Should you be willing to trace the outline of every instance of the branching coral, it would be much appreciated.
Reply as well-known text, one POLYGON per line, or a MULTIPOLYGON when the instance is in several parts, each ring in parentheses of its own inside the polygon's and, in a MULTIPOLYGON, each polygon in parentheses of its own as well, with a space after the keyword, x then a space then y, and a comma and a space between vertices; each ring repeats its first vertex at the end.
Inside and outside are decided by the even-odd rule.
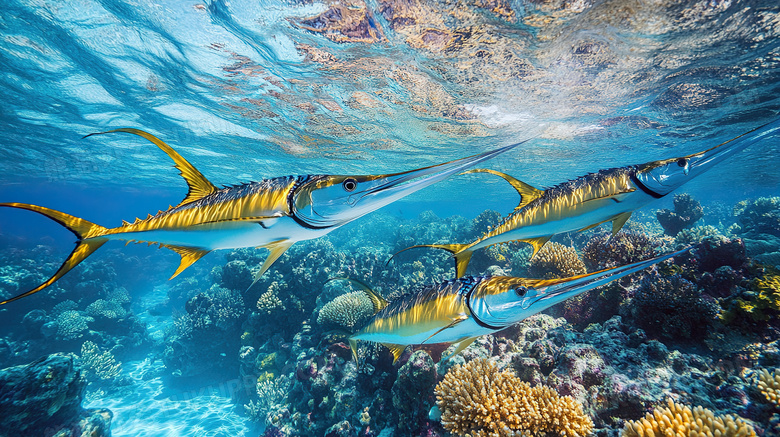
POLYGON ((771 374, 767 369, 762 369, 759 373, 758 387, 761 392, 766 398, 769 401, 779 408, 780 406, 780 373, 775 369, 771 374))
POLYGON ((94 342, 87 341, 82 344, 80 359, 88 381, 93 382, 112 380, 120 374, 121 363, 116 362, 114 355, 109 351, 102 352, 94 342))
POLYGON ((361 291, 355 291, 338 296, 334 299, 323 306, 319 313, 317 320, 318 324, 325 326, 337 326, 350 330, 366 322, 373 313, 373 306, 370 299, 361 291))
POLYGON ((102 317, 108 319, 118 319, 126 316, 127 313, 118 302, 111 300, 99 299, 87 306, 86 311, 87 314, 93 317, 102 317))
POLYGON ((55 322, 57 330, 56 332, 58 337, 66 340, 70 340, 82 337, 85 332, 89 330, 88 323, 94 321, 94 318, 82 315, 79 311, 71 310, 67 310, 60 313, 55 322))
POLYGON ((670 398, 668 402, 668 408, 656 408, 652 414, 648 413, 644 418, 634 421, 627 421, 622 432, 622 437, 669 436, 709 436, 713 435, 727 437, 755 437, 756 433, 753 427, 740 418, 731 415, 717 416, 710 410, 700 407, 692 408, 674 403, 670 398))
POLYGON ((436 387, 437 405, 442 414, 441 421, 445 429, 458 435, 469 435, 473 437, 496 436, 533 435, 539 436, 558 435, 565 437, 580 437, 592 433, 593 425, 591 419, 583 413, 581 405, 569 396, 560 397, 554 389, 541 386, 532 387, 507 370, 500 372, 495 364, 486 359, 477 359, 466 364, 453 367, 436 387))
POLYGON ((265 421, 267 414, 282 403, 287 395, 287 391, 290 386, 290 380, 283 375, 278 378, 264 380, 257 383, 256 388, 259 399, 258 402, 251 401, 244 405, 246 411, 250 419, 257 421, 265 421))
POLYGON ((553 242, 547 244, 530 260, 528 270, 529 276, 539 278, 562 278, 586 273, 585 266, 578 256, 575 249, 558 243, 553 242))

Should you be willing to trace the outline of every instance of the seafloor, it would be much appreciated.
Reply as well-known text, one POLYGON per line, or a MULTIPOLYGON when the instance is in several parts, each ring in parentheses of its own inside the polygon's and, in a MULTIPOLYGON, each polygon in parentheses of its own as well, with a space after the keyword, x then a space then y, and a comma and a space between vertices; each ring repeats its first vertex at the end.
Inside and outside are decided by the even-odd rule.
MULTIPOLYGON (((452 367, 487 358, 519 380, 571 397, 593 423, 595 435, 627 435, 624 425, 672 402, 740 417, 760 435, 780 435, 780 405, 771 373, 780 365, 780 334, 780 197, 749 199, 733 204, 702 204, 687 195, 677 195, 672 209, 639 211, 620 233, 611 238, 606 226, 579 233, 559 235, 531 261, 528 245, 514 243, 476 252, 467 273, 537 277, 568 276, 628 263, 690 245, 695 248, 688 254, 565 302, 495 335, 484 336, 451 360, 437 363, 447 345, 407 349, 396 365, 386 347, 361 343, 357 364, 345 339, 371 317, 371 303, 340 282, 324 283, 331 277, 351 277, 371 284, 390 300, 423 285, 451 278, 455 266, 448 254, 422 249, 406 252, 384 265, 393 253, 414 244, 469 242, 500 221, 502 214, 487 210, 472 220, 457 217, 441 218, 428 211, 411 220, 376 213, 321 239, 294 245, 249 292, 253 271, 266 255, 263 250, 238 250, 209 256, 172 282, 165 281, 177 263, 150 250, 139 256, 114 247, 83 263, 49 289, 4 308, 0 358, 3 413, 0 435, 182 436, 197 435, 331 436, 450 435, 456 425, 443 426, 441 413, 452 407, 437 401, 435 389, 452 367)), ((46 246, 24 247, 5 236, 0 257, 0 297, 7 298, 42 283, 62 262, 62 254, 46 246)), ((502 431, 471 430, 471 435, 577 435, 573 432, 535 423, 516 425, 500 407, 483 413, 506 422, 502 431)), ((521 401, 518 394, 499 393, 493 401, 506 404, 521 401)), ((465 395, 460 404, 490 402, 465 395)), ((486 373, 482 382, 498 386, 486 373)), ((521 389, 504 383, 502 390, 521 389)))

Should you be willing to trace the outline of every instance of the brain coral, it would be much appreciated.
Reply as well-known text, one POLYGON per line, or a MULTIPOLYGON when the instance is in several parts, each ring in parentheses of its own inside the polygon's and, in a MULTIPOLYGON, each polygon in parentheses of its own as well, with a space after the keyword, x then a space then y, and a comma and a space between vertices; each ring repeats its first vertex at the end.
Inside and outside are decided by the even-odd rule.
POLYGON ((656 408, 652 414, 648 413, 644 418, 634 421, 627 421, 622 432, 622 437, 669 436, 709 436, 713 435, 727 437, 756 437, 756 431, 742 419, 730 415, 720 416, 715 416, 712 411, 699 407, 692 408, 675 403, 670 399, 668 403, 668 408, 656 408))
POLYGON ((767 399, 776 406, 780 408, 780 375, 776 370, 771 373, 765 369, 763 369, 759 374, 758 388, 767 399))
POLYGON ((531 435, 538 436, 559 435, 565 437, 580 437, 590 434, 593 428, 592 420, 582 412, 582 405, 569 396, 560 397, 554 389, 541 386, 532 387, 509 371, 499 372, 495 364, 486 359, 476 359, 464 365, 455 365, 436 387, 437 405, 441 411, 441 422, 448 431, 461 436, 468 435, 473 437, 531 435))
POLYGON ((328 325, 342 327, 350 330, 365 323, 373 313, 373 306, 370 299, 361 291, 354 291, 337 297, 323 306, 319 313, 317 321, 319 325, 328 325))
POLYGON ((547 244, 530 260, 528 270, 530 276, 541 278, 562 278, 586 273, 586 267, 577 255, 576 250, 572 247, 568 247, 558 243, 553 242, 547 244))

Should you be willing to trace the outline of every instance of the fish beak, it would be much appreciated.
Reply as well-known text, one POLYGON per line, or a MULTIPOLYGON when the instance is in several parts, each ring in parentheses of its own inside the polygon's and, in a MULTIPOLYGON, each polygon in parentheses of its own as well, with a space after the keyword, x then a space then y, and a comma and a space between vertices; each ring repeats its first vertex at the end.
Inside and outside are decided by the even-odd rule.
POLYGON ((560 279, 541 280, 534 286, 536 293, 523 301, 522 306, 525 309, 532 307, 537 312, 570 298, 608 283, 615 280, 649 267, 657 263, 689 251, 690 247, 678 251, 623 266, 603 270, 593 273, 560 279))
POLYGON ((693 178, 707 171, 743 149, 776 133, 780 127, 780 120, 775 120, 702 152, 676 158, 650 162, 639 166, 635 179, 642 189, 655 197, 663 197, 693 178))
POLYGON ((514 148, 529 140, 476 155, 436 165, 399 173, 380 175, 350 176, 324 176, 307 186, 300 189, 295 198, 295 216, 310 227, 323 229, 342 225, 453 175, 514 148))
POLYGON ((682 167, 685 174, 694 177, 699 175, 714 167, 731 156, 757 142, 760 141, 773 134, 780 129, 780 120, 775 120, 752 130, 730 140, 704 151, 677 159, 677 163, 682 167))

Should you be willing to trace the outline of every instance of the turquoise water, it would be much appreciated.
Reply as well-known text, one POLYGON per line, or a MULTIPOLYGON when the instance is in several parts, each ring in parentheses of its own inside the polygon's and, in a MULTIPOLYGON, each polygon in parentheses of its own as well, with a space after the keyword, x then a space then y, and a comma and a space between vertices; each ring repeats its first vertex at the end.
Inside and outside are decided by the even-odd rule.
MULTIPOLYGON (((100 2, 10 1, 0 15, 0 201, 43 205, 110 227, 180 203, 188 188, 167 156, 153 145, 125 134, 81 138, 87 134, 122 127, 143 128, 169 143, 218 187, 291 174, 388 174, 436 164, 531 139, 519 147, 481 165, 543 188, 603 169, 686 155, 709 148, 777 118, 780 113, 780 6, 770 1, 548 1, 242 1, 100 2)), ((301 243, 244 299, 230 325, 196 341, 225 342, 225 351, 169 352, 188 301, 227 281, 223 266, 236 260, 254 269, 264 254, 214 252, 168 283, 179 259, 173 252, 112 242, 64 278, 54 291, 45 290, 0 311, 8 353, 0 354, 0 367, 24 364, 50 352, 80 353, 85 341, 92 341, 125 363, 113 383, 90 381, 84 406, 114 410, 113 435, 258 435, 266 424, 317 436, 332 425, 347 419, 356 435, 424 433, 397 427, 407 416, 361 427, 359 412, 369 405, 365 382, 332 381, 329 414, 306 411, 307 398, 290 385, 287 415, 281 422, 248 419, 242 405, 258 399, 253 381, 248 390, 244 377, 260 378, 269 370, 239 360, 241 347, 251 347, 258 363, 272 353, 286 357, 274 365, 273 378, 288 375, 333 344, 344 344, 316 324, 318 310, 339 293, 321 284, 330 276, 354 274, 390 293, 452 277, 452 260, 441 254, 416 252, 384 267, 391 253, 412 244, 467 242, 484 232, 482 211, 512 212, 519 197, 503 180, 485 175, 454 176, 361 218, 321 240, 301 243), (54 306, 68 299, 84 317, 89 304, 121 287, 129 293, 121 321, 95 318, 77 337, 43 336, 35 322, 33 334, 16 328, 26 313, 40 307, 52 323, 63 310, 54 306), (271 289, 297 314, 276 329, 256 321, 260 296, 271 289), (315 332, 312 346, 299 346, 304 319, 315 332), (351 410, 333 395, 357 390, 351 410), (216 368, 183 365, 172 356, 180 352, 182 361, 215 362, 216 368), (311 416, 318 427, 305 428, 295 415, 311 416), (209 385, 217 394, 192 394, 209 385), (241 396, 217 388, 240 387, 241 396), (135 338, 121 331, 136 327, 135 338), (417 255, 425 267, 412 267, 417 255)), ((775 136, 752 146, 679 189, 702 203, 705 215, 696 225, 713 225, 723 237, 745 239, 748 259, 770 265, 777 241, 728 228, 741 219, 732 211, 737 202, 780 196, 780 140, 775 136)), ((33 213, 2 208, 0 212, 0 273, 5 298, 49 278, 72 248, 73 235, 52 221, 33 213)), ((671 195, 639 210, 629 224, 673 247, 656 220, 656 210, 674 208, 671 195)), ((716 404, 716 394, 683 399, 725 412, 747 415, 771 435, 770 413, 716 404)), ((702 354, 717 362, 726 352, 706 350, 704 337, 686 343, 660 337, 668 349, 702 354)), ((777 328, 768 323, 744 332, 755 343, 775 347, 777 328)), ((590 405, 599 429, 617 433, 623 422, 602 419, 610 415, 590 405)), ((586 237, 567 236, 555 239, 583 251, 586 237)), ((745 266, 741 291, 760 275, 745 266)), ((501 268, 519 275, 508 254, 501 268)), ((491 263, 485 261, 468 272, 482 275, 491 263)), ((639 417, 632 411, 614 415, 625 421, 639 417)), ((744 368, 778 365, 764 359, 744 368)), ((396 376, 388 362, 372 364, 396 376)), ((661 400, 654 397, 644 405, 647 411, 661 400)), ((736 291, 712 299, 737 299, 736 291)))

